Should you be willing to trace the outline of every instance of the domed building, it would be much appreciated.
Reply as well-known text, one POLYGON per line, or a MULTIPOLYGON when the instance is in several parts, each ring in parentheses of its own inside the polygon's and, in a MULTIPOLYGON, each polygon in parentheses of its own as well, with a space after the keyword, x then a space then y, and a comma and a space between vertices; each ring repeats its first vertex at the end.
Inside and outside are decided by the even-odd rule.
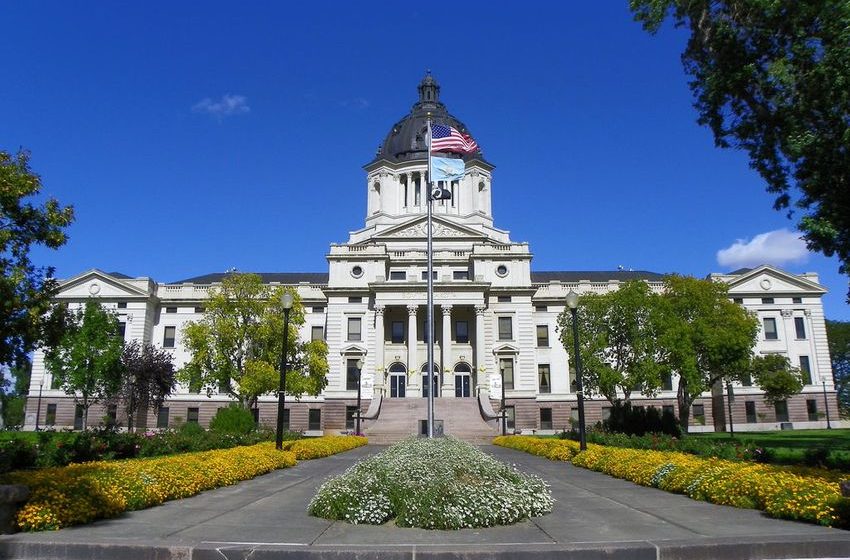
MULTIPOLYGON (((578 413, 569 357, 554 328, 568 292, 605 293, 634 278, 646 281, 654 290, 661 290, 661 274, 637 271, 533 271, 529 244, 512 240, 508 231, 496 228, 492 214, 493 166, 479 151, 462 155, 466 170, 461 179, 440 184, 452 196, 433 202, 434 384, 428 385, 426 325, 427 285, 427 120, 472 135, 465 123, 451 114, 441 100, 439 83, 428 73, 418 85, 418 98, 408 114, 392 125, 374 159, 365 166, 366 222, 343 243, 330 244, 327 273, 262 273, 265 283, 297 287, 307 312, 301 339, 322 338, 328 343, 329 382, 321 396, 288 401, 285 422, 289 428, 314 435, 353 429, 359 387, 364 431, 373 441, 388 442, 423 431, 428 392, 435 395, 435 427, 442 432, 480 442, 499 432, 498 416, 503 390, 508 430, 549 433, 568 429, 578 413)), ((793 275, 768 265, 711 277, 729 284, 731 298, 758 314, 763 327, 756 351, 784 354, 809 375, 803 393, 776 407, 767 407, 757 387, 737 387, 732 412, 736 428, 773 429, 788 421, 796 427, 822 427, 826 393, 831 410, 837 412, 821 302, 825 290, 814 274, 793 275)), ((202 317, 209 290, 227 274, 216 273, 169 283, 91 270, 63 282, 57 300, 79 304, 95 296, 119 315, 126 340, 150 341, 172 350, 177 368, 190 360, 181 338, 184 324, 202 317)), ((56 388, 39 352, 35 354, 26 426, 79 427, 82 413, 71 398, 56 388)), ((150 411, 148 426, 166 427, 181 419, 206 425, 217 409, 228 404, 227 395, 200 395, 182 386, 159 411, 150 411)), ((729 419, 713 416, 709 393, 692 408, 691 423, 695 432, 723 426, 729 419)), ((636 405, 676 408, 676 381, 674 377, 655 398, 632 396, 636 405)), ((610 404, 599 396, 585 401, 589 426, 606 417, 610 404)), ((261 397, 256 414, 262 424, 276 424, 276 396, 261 397)), ((105 412, 121 419, 120 409, 92 410, 95 419, 105 412)))

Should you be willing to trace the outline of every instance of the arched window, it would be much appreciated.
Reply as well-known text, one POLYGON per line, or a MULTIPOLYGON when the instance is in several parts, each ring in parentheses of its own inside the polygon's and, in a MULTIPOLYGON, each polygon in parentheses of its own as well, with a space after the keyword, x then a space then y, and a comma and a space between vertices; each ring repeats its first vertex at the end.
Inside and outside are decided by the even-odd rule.
MULTIPOLYGON (((433 365, 433 382, 434 396, 439 398, 440 376, 440 370, 439 365, 435 362, 433 365)), ((427 397, 429 392, 428 387, 428 366, 426 362, 421 368, 422 376, 422 396, 427 397)))

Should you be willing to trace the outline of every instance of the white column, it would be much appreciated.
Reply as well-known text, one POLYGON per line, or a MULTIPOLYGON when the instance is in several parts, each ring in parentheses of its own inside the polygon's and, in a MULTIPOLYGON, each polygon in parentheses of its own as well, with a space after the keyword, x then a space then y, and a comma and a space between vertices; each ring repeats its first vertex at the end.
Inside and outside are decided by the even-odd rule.
POLYGON ((489 390, 489 379, 486 375, 486 370, 482 371, 482 368, 485 368, 485 351, 484 314, 486 309, 486 305, 475 305, 476 318, 475 323, 476 334, 475 341, 475 368, 477 383, 479 387, 489 390))
POLYGON ((417 350, 417 317, 418 305, 408 305, 407 308, 409 314, 408 329, 408 353, 407 368, 409 373, 413 369, 413 374, 408 375, 409 385, 414 387, 418 387, 421 374, 418 367, 417 350))
POLYGON ((441 396, 446 397, 454 397, 454 392, 453 387, 454 377, 452 371, 446 372, 451 369, 453 361, 451 351, 451 317, 452 305, 441 305, 443 319, 442 324, 442 338, 441 345, 442 355, 441 362, 443 381, 443 385, 441 391, 441 396))
POLYGON ((383 373, 386 369, 384 345, 385 330, 384 327, 384 306, 375 305, 375 338, 374 345, 375 375, 374 386, 376 391, 383 386, 384 377, 383 373))

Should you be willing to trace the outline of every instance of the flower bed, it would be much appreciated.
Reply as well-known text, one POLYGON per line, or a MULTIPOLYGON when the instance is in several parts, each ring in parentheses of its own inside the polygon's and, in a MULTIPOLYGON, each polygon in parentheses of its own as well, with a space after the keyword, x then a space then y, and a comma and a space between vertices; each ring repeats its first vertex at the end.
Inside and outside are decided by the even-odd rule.
POLYGON ((700 457, 678 452, 652 451, 590 445, 585 452, 579 453, 579 443, 567 440, 544 440, 523 436, 504 436, 493 439, 495 444, 558 460, 571 461, 574 465, 597 471, 640 484, 687 495, 691 498, 731 506, 760 509, 774 517, 812 522, 828 526, 846 526, 848 521, 841 512, 847 511, 847 499, 840 496, 839 480, 848 477, 840 472, 822 469, 798 467, 784 467, 700 457))
POLYGON ((452 438, 409 439, 395 445, 383 452, 358 463, 339 476, 329 480, 321 486, 309 506, 309 514, 329 519, 343 520, 353 524, 381 524, 393 518, 398 526, 434 529, 452 529, 510 524, 529 517, 542 515, 551 511, 553 503, 547 484, 537 476, 522 473, 467 444, 452 438))
MULTIPOLYGON (((272 442, 249 446, 157 458, 94 462, 30 471, 16 471, 3 477, 4 484, 24 484, 30 488, 31 498, 18 512, 16 520, 19 529, 31 531, 59 528, 117 516, 126 511, 142 509, 174 499, 189 497, 205 490, 234 484, 277 469, 290 467, 296 464, 299 453, 295 451, 277 451, 272 442)), ((321 457, 365 444, 367 439, 341 436, 299 441, 301 458, 310 456, 321 457)))

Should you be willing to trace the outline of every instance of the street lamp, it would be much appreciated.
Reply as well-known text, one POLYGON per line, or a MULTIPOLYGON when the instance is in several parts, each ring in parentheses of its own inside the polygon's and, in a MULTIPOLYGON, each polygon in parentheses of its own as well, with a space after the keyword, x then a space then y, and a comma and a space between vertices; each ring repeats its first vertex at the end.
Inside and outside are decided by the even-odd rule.
POLYGON ((730 427, 730 437, 734 439, 734 427, 732 413, 732 404, 734 401, 735 397, 731 383, 727 381, 726 387, 727 391, 727 405, 729 417, 730 427))
POLYGON ((362 368, 364 364, 362 358, 357 360, 356 364, 357 370, 357 401, 356 418, 355 416, 356 424, 355 435, 360 435, 361 405, 361 382, 362 368))
POLYGON ((276 449, 281 451, 283 436, 283 423, 285 407, 286 374, 287 364, 288 340, 288 332, 289 316, 293 303, 293 295, 289 292, 284 292, 281 298, 281 304, 284 316, 284 325, 282 351, 280 370, 276 435, 276 449))
POLYGON ((579 338, 577 322, 577 318, 578 294, 571 289, 566 298, 566 302, 571 311, 574 343, 574 348, 576 372, 576 389, 578 404, 580 450, 586 450, 586 438, 583 389, 581 363, 579 347, 579 338))
POLYGON ((504 363, 500 363, 501 385, 501 404, 502 426, 502 436, 506 436, 506 430, 507 416, 505 396, 505 370, 504 363))
POLYGON ((827 422, 827 429, 831 429, 831 425, 829 411, 827 392, 826 383, 827 382, 823 381, 823 392, 825 405, 825 409, 827 422))

